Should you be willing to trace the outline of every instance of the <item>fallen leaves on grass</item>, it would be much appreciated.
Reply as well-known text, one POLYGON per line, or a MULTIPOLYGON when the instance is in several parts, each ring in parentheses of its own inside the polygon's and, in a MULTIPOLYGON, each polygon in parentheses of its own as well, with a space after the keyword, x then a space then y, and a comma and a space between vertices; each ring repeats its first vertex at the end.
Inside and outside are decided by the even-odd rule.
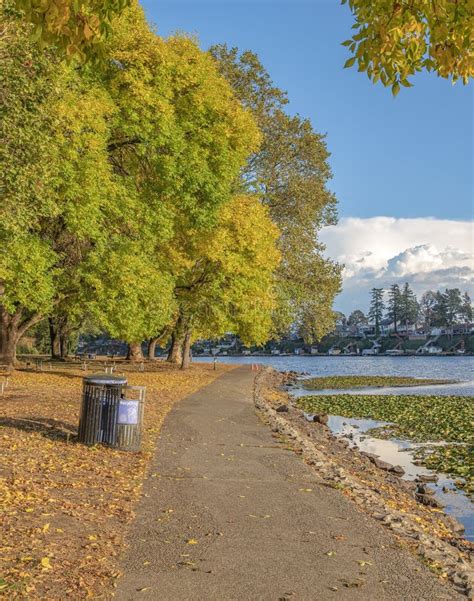
POLYGON ((0 579, 0 593, 10 599, 64 599, 103 598, 118 574, 115 562, 121 551, 126 526, 130 522, 163 420, 175 402, 209 383, 229 367, 218 365, 215 372, 211 366, 195 365, 189 370, 183 371, 158 363, 153 371, 142 373, 127 373, 129 384, 147 386, 147 394, 142 452, 138 453, 123 452, 102 446, 87 447, 75 442, 79 414, 83 371, 46 372, 15 372, 9 387, 0 401, 0 452, 2 459, 0 478, 0 495, 3 513, 2 536, 2 575, 0 579))

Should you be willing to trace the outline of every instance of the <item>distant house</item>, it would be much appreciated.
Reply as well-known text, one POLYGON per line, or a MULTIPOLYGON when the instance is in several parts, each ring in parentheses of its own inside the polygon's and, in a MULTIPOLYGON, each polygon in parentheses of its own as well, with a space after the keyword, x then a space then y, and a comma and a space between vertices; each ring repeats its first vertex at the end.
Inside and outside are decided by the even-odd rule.
POLYGON ((371 348, 362 350, 362 355, 376 355, 380 353, 381 347, 380 343, 374 341, 371 348))
POLYGON ((424 351, 425 352, 429 354, 441 354, 443 350, 441 347, 434 345, 430 345, 425 348, 424 351))

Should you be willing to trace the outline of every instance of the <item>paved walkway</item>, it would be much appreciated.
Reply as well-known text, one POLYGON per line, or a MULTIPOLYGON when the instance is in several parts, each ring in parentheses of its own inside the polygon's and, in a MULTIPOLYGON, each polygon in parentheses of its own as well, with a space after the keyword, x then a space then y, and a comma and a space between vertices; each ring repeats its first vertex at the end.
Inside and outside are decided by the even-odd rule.
POLYGON ((116 600, 199 601, 258 600, 281 601, 324 600, 377 601, 431 601, 463 598, 444 586, 417 560, 407 552, 399 549, 390 534, 336 490, 316 484, 311 470, 297 455, 287 450, 272 437, 269 428, 260 422, 254 411, 252 399, 253 374, 247 366, 227 373, 211 384, 178 404, 165 421, 154 465, 144 488, 145 493, 129 536, 130 547, 122 565, 124 576, 120 579, 116 600))

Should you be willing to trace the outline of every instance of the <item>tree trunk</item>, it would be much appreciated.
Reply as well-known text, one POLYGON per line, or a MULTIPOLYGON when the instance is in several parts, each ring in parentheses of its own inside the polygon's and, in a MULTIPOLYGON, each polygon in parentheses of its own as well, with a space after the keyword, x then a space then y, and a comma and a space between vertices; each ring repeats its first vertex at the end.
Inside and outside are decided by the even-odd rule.
POLYGON ((167 358, 167 362, 174 364, 181 364, 183 359, 182 347, 183 343, 183 334, 174 332, 171 338, 171 346, 169 350, 167 358))
POLYGON ((66 359, 69 355, 69 343, 70 335, 69 331, 65 328, 61 330, 60 335, 60 355, 62 359, 66 359))
POLYGON ((0 364, 13 368, 17 364, 16 351, 18 343, 21 338, 28 328, 40 321, 42 317, 38 315, 34 315, 27 318, 22 321, 22 309, 18 310, 12 315, 0 304, 0 364))
POLYGON ((153 360, 155 359, 156 347, 159 340, 159 337, 154 337, 156 338, 152 338, 149 340, 148 351, 148 358, 149 360, 153 360))
POLYGON ((185 334, 183 345, 183 353, 181 367, 182 370, 189 368, 191 361, 191 339, 192 331, 188 329, 185 334))
POLYGON ((0 364, 8 366, 9 368, 13 368, 17 364, 16 354, 16 350, 19 338, 17 325, 11 323, 11 320, 6 312, 7 317, 5 318, 3 309, 2 311, 2 320, 0 334, 0 364))
POLYGON ((61 356, 59 329, 56 324, 54 318, 50 317, 49 316, 48 320, 50 339, 51 355, 52 359, 59 359, 61 356))
POLYGON ((142 351, 141 343, 129 343, 129 345, 127 359, 133 362, 137 362, 145 360, 142 351))

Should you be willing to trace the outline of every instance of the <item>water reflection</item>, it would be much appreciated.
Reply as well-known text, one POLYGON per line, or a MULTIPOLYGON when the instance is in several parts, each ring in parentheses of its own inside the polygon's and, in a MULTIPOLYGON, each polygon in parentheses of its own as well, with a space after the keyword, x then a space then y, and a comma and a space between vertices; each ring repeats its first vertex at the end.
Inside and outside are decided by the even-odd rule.
MULTIPOLYGON (((335 436, 347 437, 351 447, 356 447, 360 450, 377 455, 382 460, 394 465, 399 465, 405 470, 404 479, 413 480, 420 475, 433 475, 435 472, 422 466, 415 465, 412 453, 421 445, 407 441, 395 439, 386 440, 367 436, 366 432, 371 429, 389 425, 385 422, 369 419, 360 419, 331 415, 327 424, 335 436)), ((458 519, 465 527, 465 538, 474 541, 474 517, 473 504, 463 492, 455 488, 453 479, 442 473, 437 473, 438 482, 426 484, 435 491, 435 497, 444 506, 444 510, 458 519)))

